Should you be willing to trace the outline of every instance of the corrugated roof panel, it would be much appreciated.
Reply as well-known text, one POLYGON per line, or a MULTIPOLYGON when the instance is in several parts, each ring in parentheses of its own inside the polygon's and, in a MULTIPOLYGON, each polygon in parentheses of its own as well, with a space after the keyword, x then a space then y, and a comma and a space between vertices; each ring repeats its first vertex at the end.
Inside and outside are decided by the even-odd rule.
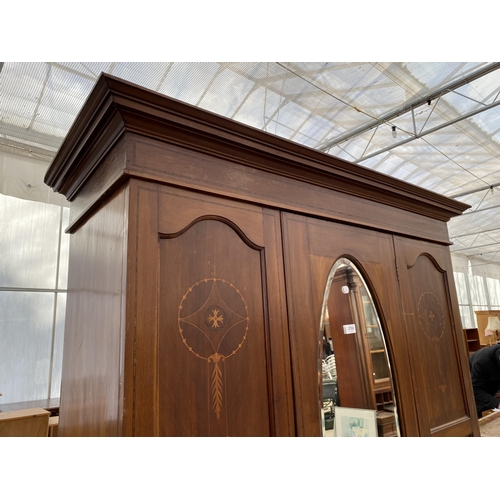
POLYGON ((499 105, 491 109, 482 112, 470 118, 472 122, 483 130, 484 130, 486 134, 498 144, 500 144, 499 134, 500 130, 500 103, 499 105))
POLYGON ((312 148, 317 144, 317 140, 301 133, 295 132, 296 133, 292 136, 292 140, 304 146, 312 148))
POLYGON ((56 63, 66 68, 71 71, 79 74, 82 76, 86 76, 95 81, 101 73, 112 73, 113 66, 117 63, 107 62, 60 62, 56 63))
MULTIPOLYGON (((380 79, 385 80, 378 69, 374 68, 373 63, 359 62, 353 62, 351 63, 336 63, 326 65, 327 69, 322 71, 315 77, 315 81, 320 87, 344 101, 350 104, 348 99, 361 94, 361 89, 365 86, 378 83, 380 79)), ((294 68, 292 62, 290 67, 294 68)))
POLYGON ((54 66, 50 74, 47 84, 42 103, 55 109, 72 114, 76 116, 90 93, 96 81, 73 73, 69 73, 58 66, 54 66))
POLYGON ((281 95, 288 99, 294 99, 302 97, 304 93, 317 92, 317 89, 306 80, 289 71, 284 71, 280 78, 276 77, 272 79, 268 79, 266 86, 281 95))
POLYGON ((2 143, 8 144, 10 140, 19 145, 21 144, 26 145, 28 150, 32 148, 40 148, 45 151, 55 153, 59 148, 54 146, 48 145, 43 143, 38 140, 30 140, 20 136, 7 133, 0 133, 0 137, 2 137, 2 143))
POLYGON ((392 152, 386 152, 366 160, 360 162, 361 165, 387 175, 391 175, 391 173, 408 161, 396 155, 392 152))
POLYGON ((63 139, 88 95, 93 87, 94 82, 75 73, 69 73, 58 66, 50 66, 42 93, 30 126, 32 130, 63 139))
POLYGON ((444 87, 452 82, 456 81, 486 65, 488 63, 480 62, 411 62, 403 64, 409 73, 421 82, 426 89, 432 91, 439 88, 444 87))
POLYGON ((254 92, 250 92, 233 118, 245 124, 262 129, 267 131, 268 122, 269 123, 275 113, 280 102, 280 96, 277 94, 263 87, 259 87, 254 92))
POLYGON ((246 77, 257 83, 260 86, 268 86, 272 83, 277 81, 281 82, 287 70, 279 64, 272 62, 246 62, 242 63, 238 62, 232 63, 219 63, 224 67, 238 74, 246 77))
POLYGON ((29 126, 30 122, 43 91, 46 78, 50 67, 44 63, 16 63, 6 62, 3 67, 0 80, 0 120, 4 122, 13 124, 21 127, 25 127, 29 126))
POLYGON ((310 138, 313 142, 315 147, 319 142, 324 140, 326 136, 331 136, 335 128, 335 122, 331 120, 326 117, 320 115, 314 114, 308 120, 305 124, 301 127, 300 132, 310 138))
POLYGON ((37 117, 31 128, 36 131, 52 136, 57 137, 64 138, 68 130, 74 121, 76 115, 56 110, 52 107, 40 105, 38 109, 37 117))
MULTIPOLYGON (((305 120, 309 117, 310 111, 302 106, 290 101, 283 99, 281 104, 277 110, 274 117, 274 121, 287 127, 294 131, 298 130, 304 124, 305 120)), ((289 137, 293 137, 294 133, 292 132, 289 137)), ((267 129, 272 132, 272 128, 267 129)))
POLYGON ((459 94, 460 90, 456 92, 451 92, 443 96, 441 99, 443 101, 449 106, 449 109, 456 110, 455 117, 468 113, 476 109, 481 106, 476 99, 471 99, 466 96, 459 94))
POLYGON ((275 135, 288 139, 295 133, 295 129, 292 128, 280 122, 278 122, 273 118, 268 125, 267 130, 275 135))
POLYGON ((344 150, 343 151, 342 146, 336 146, 330 150, 328 154, 330 154, 336 157, 343 159, 347 161, 353 162, 357 159, 354 156, 348 153, 344 150))
POLYGON ((498 97, 498 93, 500 89, 500 84, 497 73, 490 73, 461 87, 457 90, 463 94, 487 104, 494 102, 498 97))
POLYGON ((474 165, 470 166, 468 169, 469 172, 482 179, 487 184, 491 185, 500 182, 500 167, 499 165, 500 161, 497 157, 492 159, 490 155, 487 161, 474 165))
POLYGON ((199 102, 198 105, 203 108, 230 118, 234 116, 247 97, 254 87, 254 82, 248 78, 225 68, 215 77, 199 102))
POLYGON ((369 144, 370 134, 365 134, 356 137, 349 141, 341 144, 340 146, 345 153, 348 153, 351 159, 350 161, 357 161, 363 154, 369 144))
POLYGON ((16 96, 8 96, 2 93, 2 97, 0 100, 0 114, 2 122, 25 128, 28 127, 34 114, 36 107, 36 103, 16 96))
POLYGON ((155 91, 161 88, 162 83, 167 76, 172 64, 167 62, 127 62, 125 63, 117 63, 112 69, 112 73, 113 75, 131 82, 148 88, 155 91))
POLYGON ((158 91, 173 98, 195 105, 201 100, 206 89, 220 68, 220 64, 215 62, 205 63, 189 63, 179 62, 173 64, 166 75, 164 80, 159 86, 158 91))

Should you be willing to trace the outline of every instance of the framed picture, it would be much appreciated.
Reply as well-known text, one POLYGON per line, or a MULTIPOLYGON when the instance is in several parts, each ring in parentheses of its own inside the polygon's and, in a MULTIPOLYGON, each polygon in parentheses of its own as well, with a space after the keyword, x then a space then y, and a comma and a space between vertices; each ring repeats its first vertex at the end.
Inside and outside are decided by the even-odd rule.
POLYGON ((334 436, 338 437, 378 437, 376 417, 376 411, 374 410, 340 407, 336 407, 335 412, 334 436))

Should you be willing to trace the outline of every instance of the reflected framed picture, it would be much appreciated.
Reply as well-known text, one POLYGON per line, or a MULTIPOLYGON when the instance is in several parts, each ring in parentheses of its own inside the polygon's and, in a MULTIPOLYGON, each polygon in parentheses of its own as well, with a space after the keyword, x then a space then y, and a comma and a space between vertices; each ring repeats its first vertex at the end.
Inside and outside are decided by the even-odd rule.
POLYGON ((334 437, 378 437, 376 415, 376 410, 341 407, 336 407, 335 412, 335 416, 334 437))

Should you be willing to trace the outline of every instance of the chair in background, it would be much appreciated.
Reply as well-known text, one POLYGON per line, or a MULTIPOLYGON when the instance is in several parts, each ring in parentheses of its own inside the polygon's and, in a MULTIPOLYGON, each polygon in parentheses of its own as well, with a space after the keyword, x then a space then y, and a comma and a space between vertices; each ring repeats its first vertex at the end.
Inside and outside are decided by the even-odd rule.
POLYGON ((325 418, 325 429, 333 429, 333 421, 335 413, 335 406, 339 405, 337 385, 337 373, 336 368, 335 355, 331 355, 322 360, 322 373, 323 395, 323 407, 325 418))

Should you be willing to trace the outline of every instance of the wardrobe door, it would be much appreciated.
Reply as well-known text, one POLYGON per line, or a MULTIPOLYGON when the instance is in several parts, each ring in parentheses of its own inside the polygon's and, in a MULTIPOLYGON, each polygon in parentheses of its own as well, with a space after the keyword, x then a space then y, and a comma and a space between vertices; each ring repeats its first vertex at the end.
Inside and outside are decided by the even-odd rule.
POLYGON ((413 383, 421 436, 456 436, 479 435, 478 427, 474 415, 474 402, 464 341, 462 334, 452 270, 448 247, 403 238, 395 237, 395 245, 400 283, 406 334, 409 351, 413 383))
MULTIPOLYGON (((334 301, 339 309, 346 308, 344 316, 337 314, 337 319, 342 323, 352 316, 347 296, 329 291, 334 285, 336 275, 331 275, 335 265, 343 256, 353 262, 362 272, 375 304, 384 332, 398 407, 400 435, 418 435, 418 423, 414 410, 414 404, 406 345, 401 318, 392 236, 374 231, 288 213, 282 214, 284 253, 295 400, 297 411, 297 434, 303 436, 318 436, 322 434, 321 423, 321 385, 322 379, 320 354, 321 350, 321 320, 325 301, 334 301)), ((341 324, 339 335, 344 337, 342 345, 334 342, 333 349, 348 348, 347 343, 353 344, 355 336, 343 335, 341 324)), ((352 398, 347 398, 349 404, 356 404, 352 398)), ((362 375, 362 370, 356 374, 358 380, 362 375)), ((339 386, 343 383, 338 372, 339 386)))
POLYGON ((284 286, 281 257, 279 218, 277 213, 242 203, 166 187, 138 185, 138 213, 148 214, 149 230, 144 224, 137 234, 137 326, 134 342, 135 369, 134 373, 135 431, 137 435, 182 436, 255 436, 294 435, 290 379, 290 368, 284 305, 284 286), (142 402, 155 410, 149 414, 141 414, 142 402))

